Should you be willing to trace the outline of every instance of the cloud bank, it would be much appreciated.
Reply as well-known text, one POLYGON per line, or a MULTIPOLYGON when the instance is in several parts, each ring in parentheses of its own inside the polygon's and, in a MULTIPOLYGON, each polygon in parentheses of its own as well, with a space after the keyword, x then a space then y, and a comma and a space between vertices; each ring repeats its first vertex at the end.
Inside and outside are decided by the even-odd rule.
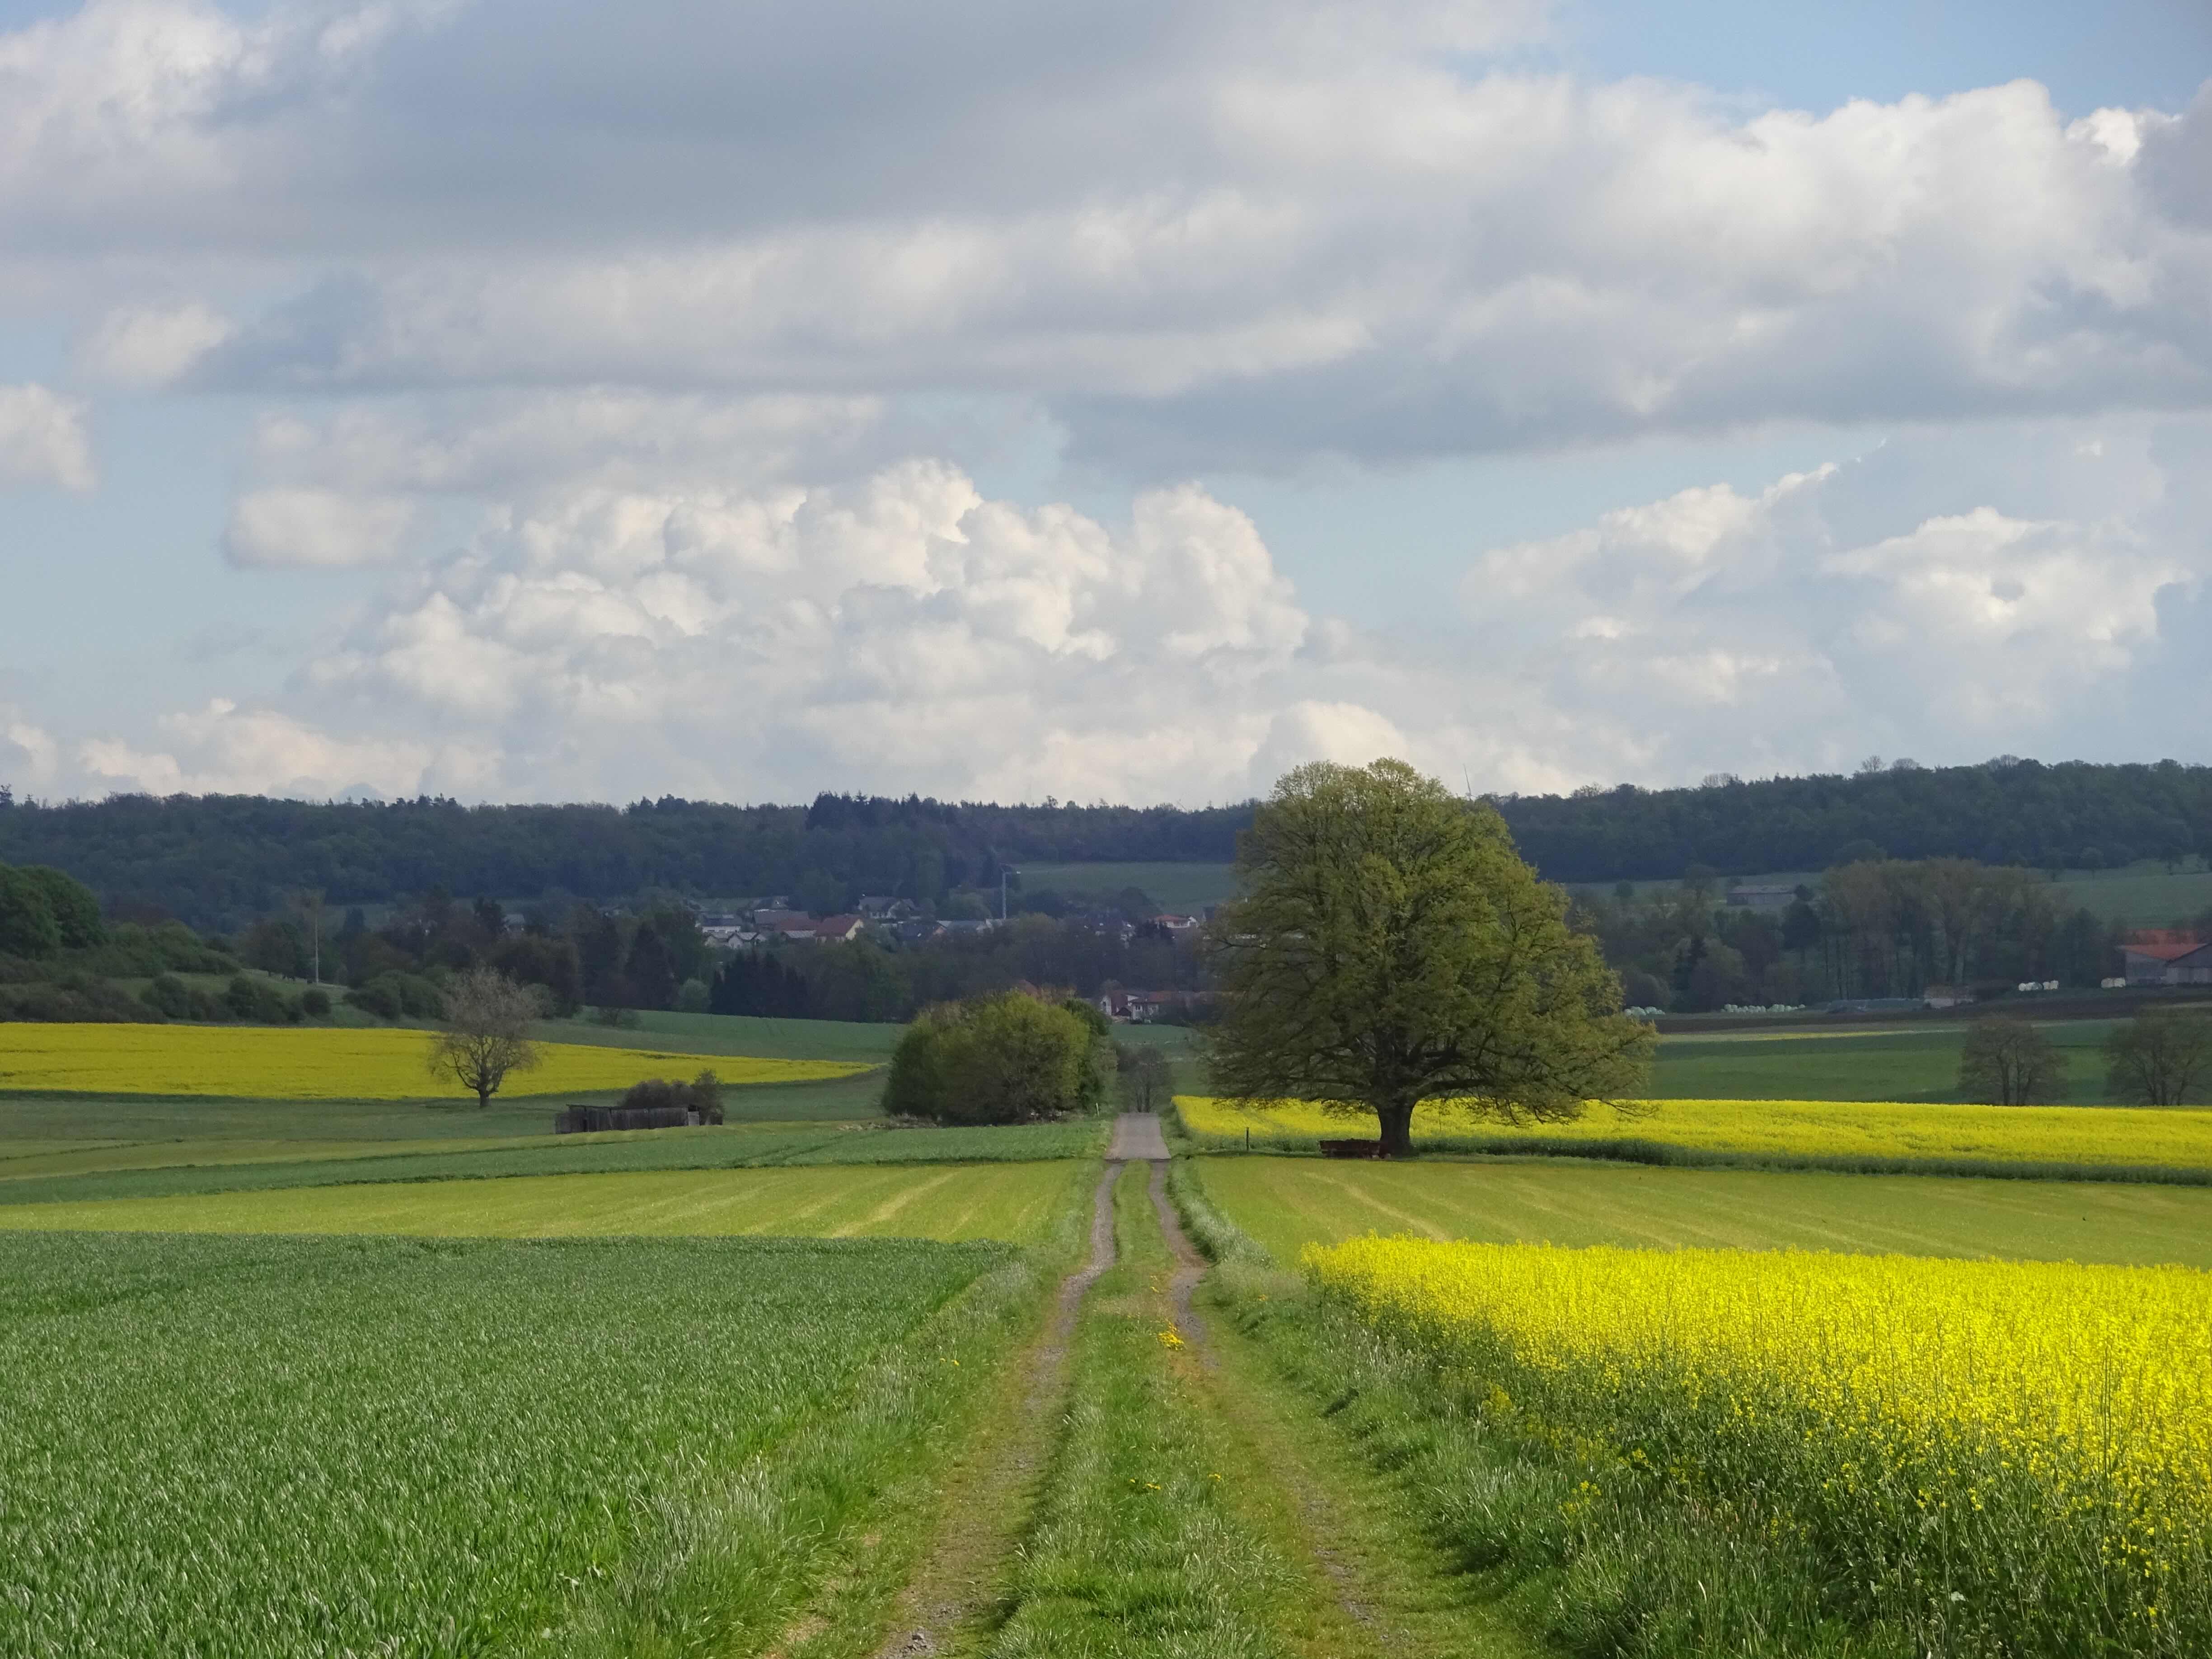
POLYGON ((1724 484, 1691 489, 1546 540, 1469 550, 1461 613, 1409 641, 1311 614, 1247 517, 1194 484, 1142 492, 1121 522, 990 499, 946 462, 900 462, 848 484, 554 483, 489 507, 464 546, 416 560, 296 670, 284 708, 216 707, 167 720, 157 744, 87 744, 82 766, 109 787, 437 789, 473 797, 803 796, 819 787, 928 791, 969 798, 1237 799, 1302 760, 1400 754, 1457 781, 1530 791, 1725 770, 1844 769, 1869 750, 1957 762, 2008 749, 2186 752, 2197 727, 2185 686, 2212 637, 2212 498, 2199 467, 2207 423, 2143 419, 2017 430, 2002 445, 1923 434, 1742 493, 1724 484))
MULTIPOLYGON (((50 787, 441 788, 468 795, 801 795, 824 786, 1008 797, 1233 798, 1303 758, 1395 752, 1477 787, 1534 787, 1844 764, 1866 752, 2203 752, 2165 687, 2203 647, 2212 355, 2212 88, 2186 110, 2062 111, 2032 82, 1815 111, 1750 110, 1659 80, 1598 83, 1540 68, 1552 16, 1518 0, 894 6, 649 0, 287 0, 236 13, 198 0, 98 0, 0 40, 0 301, 69 324, 88 389, 256 410, 217 549, 237 570, 356 573, 278 690, 154 710, 136 731, 75 732, 49 708, 22 714, 50 787), (1705 482, 1535 542, 1468 533, 1461 611, 1364 633, 1302 600, 1237 500, 1232 478, 1755 431, 1781 422, 1835 433, 1827 465, 1746 489, 1705 482), (993 458, 1040 434, 1086 483, 1091 511, 988 490, 993 458)), ((0 484, 95 488, 86 399, 33 384, 0 389, 0 484)))

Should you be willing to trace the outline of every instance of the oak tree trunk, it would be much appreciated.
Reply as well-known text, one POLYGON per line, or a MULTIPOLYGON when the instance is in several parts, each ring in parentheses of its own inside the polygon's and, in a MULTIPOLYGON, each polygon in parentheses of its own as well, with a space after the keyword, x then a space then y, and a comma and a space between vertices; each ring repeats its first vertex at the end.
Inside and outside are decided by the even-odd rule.
POLYGON ((1410 1127, 1414 1102, 1405 1101, 1378 1103, 1376 1108, 1379 1123, 1382 1155, 1386 1158, 1404 1158, 1412 1156, 1410 1127))

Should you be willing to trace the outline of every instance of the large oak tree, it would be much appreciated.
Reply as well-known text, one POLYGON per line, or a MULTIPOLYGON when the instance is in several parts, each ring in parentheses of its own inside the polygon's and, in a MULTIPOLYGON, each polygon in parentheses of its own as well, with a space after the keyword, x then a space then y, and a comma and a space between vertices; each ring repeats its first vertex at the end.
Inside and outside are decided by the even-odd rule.
POLYGON ((1208 943, 1221 981, 1221 1014, 1209 1041, 1214 1086, 1247 1102, 1310 1101, 1347 1115, 1373 1113, 1385 1155, 1408 1155, 1413 1108, 1430 1099, 1510 1122, 1558 1121, 1581 1115, 1590 1100, 1630 1100, 1646 1087, 1651 1028, 1620 1013, 1620 988, 1594 941, 1568 928, 1565 894, 1543 884, 1516 854, 1503 822, 1489 805, 1462 799, 1401 762, 1383 759, 1361 769, 1318 763, 1286 774, 1240 841, 1238 868, 1245 896, 1218 913, 1208 943))

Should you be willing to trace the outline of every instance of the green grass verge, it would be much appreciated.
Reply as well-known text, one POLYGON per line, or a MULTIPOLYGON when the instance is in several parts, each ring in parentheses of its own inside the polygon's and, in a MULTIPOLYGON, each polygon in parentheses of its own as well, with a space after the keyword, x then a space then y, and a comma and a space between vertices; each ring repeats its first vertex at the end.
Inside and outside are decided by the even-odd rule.
MULTIPOLYGON (((702 1170, 816 1164, 884 1164, 1036 1161, 1087 1158, 1102 1152, 1109 1125, 1103 1118, 1060 1123, 988 1127, 892 1129, 844 1124, 733 1126, 497 1141, 468 1149, 446 1150, 434 1142, 408 1152, 386 1154, 371 1144, 350 1158, 325 1152, 307 1159, 256 1156, 228 1162, 222 1143, 202 1146, 198 1162, 32 1173, 0 1179, 0 1211, 22 1205, 373 1183, 469 1180, 663 1170, 702 1170)), ((127 1148, 88 1154, 94 1161, 129 1157, 127 1148)))
POLYGON ((520 1244, 72 1236, 0 1239, 0 1596, 11 1655, 292 1655, 311 1652, 638 1654, 757 1650, 825 1572, 868 1570, 855 1533, 908 1473, 928 1463, 933 1432, 1034 1308, 1042 1280, 1036 1265, 1000 1246, 724 1241, 520 1244))
POLYGON ((1089 1164, 1036 1162, 934 1166, 899 1163, 872 1167, 652 1171, 574 1176, 525 1176, 492 1181, 420 1181, 0 1206, 0 1230, 217 1233, 381 1234, 460 1237, 517 1237, 758 1235, 925 1238, 949 1242, 989 1238, 1027 1243, 1042 1237, 1056 1207, 1066 1205, 1072 1174, 1089 1164))
POLYGON ((1287 1652, 1275 1631, 1277 1605, 1297 1592, 1286 1563, 1236 1513, 1235 1485, 1245 1479, 1194 1396, 1189 1351, 1162 1342, 1168 1309, 1158 1291, 1172 1266, 1146 1195, 1147 1167, 1127 1169, 1115 1191, 1118 1263, 1098 1280, 1077 1328, 1069 1410, 1032 1531, 1023 1546, 1010 1613, 986 1650, 993 1659, 1115 1659, 1119 1656, 1186 1655, 1259 1659, 1287 1652))
POLYGON ((1234 1223, 1288 1265, 1304 1246, 1377 1233, 1502 1243, 1808 1249, 2130 1264, 2173 1263, 2212 1269, 2212 1189, 2130 1184, 1622 1167, 1559 1162, 1378 1164, 1291 1158, 1218 1157, 1204 1160, 1204 1185, 1234 1223))

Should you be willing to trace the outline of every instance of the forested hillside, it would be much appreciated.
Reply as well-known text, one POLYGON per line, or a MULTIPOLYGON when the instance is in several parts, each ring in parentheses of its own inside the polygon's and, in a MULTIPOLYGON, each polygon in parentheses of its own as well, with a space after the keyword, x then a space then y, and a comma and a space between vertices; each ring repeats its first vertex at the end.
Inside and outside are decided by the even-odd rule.
POLYGON ((955 888, 994 886, 1002 861, 1228 860, 1249 809, 1014 806, 822 796, 810 807, 738 806, 666 799, 619 808, 599 805, 475 806, 431 798, 391 803, 311 803, 246 796, 117 796, 97 803, 13 803, 0 793, 0 861, 56 866, 90 885, 112 906, 154 905, 202 927, 228 927, 277 908, 290 893, 319 888, 333 905, 392 903, 441 888, 457 895, 624 900, 652 890, 714 898, 787 895, 818 913, 848 908, 862 890, 936 900, 955 888))
POLYGON ((2054 764, 2005 757, 1976 766, 1927 769, 1905 763, 1856 774, 1747 781, 1719 777, 1699 787, 1649 791, 1629 786, 1560 796, 1497 798, 1522 851, 1552 880, 1575 883, 1679 877, 1692 863, 1727 874, 1824 869, 1850 854, 1906 859, 1961 856, 1990 864, 2089 869, 2212 852, 2212 768, 2163 762, 2147 765, 2054 764))
MULTIPOLYGON (((960 886, 993 886, 1004 863, 1228 860, 1251 809, 997 805, 822 795, 810 807, 726 805, 668 799, 629 805, 478 806, 428 798, 388 804, 316 804, 249 797, 117 797, 96 803, 14 803, 0 790, 0 862, 57 866, 93 887, 110 905, 154 904, 202 926, 226 925, 274 908, 288 893, 319 887, 334 904, 390 903, 441 887, 454 894, 622 899, 653 889, 714 898, 787 893, 816 911, 842 909, 863 890, 933 900, 960 886)), ((1673 878, 1697 864, 1724 874, 1824 869, 1844 856, 1953 857, 2040 867, 2094 867, 2212 852, 2212 767, 2039 763, 2008 758, 1972 767, 1923 769, 1906 763, 1856 774, 1746 782, 1729 778, 1686 789, 1588 789, 1569 796, 1492 796, 1525 854, 1548 878, 1577 884, 1673 878)))

